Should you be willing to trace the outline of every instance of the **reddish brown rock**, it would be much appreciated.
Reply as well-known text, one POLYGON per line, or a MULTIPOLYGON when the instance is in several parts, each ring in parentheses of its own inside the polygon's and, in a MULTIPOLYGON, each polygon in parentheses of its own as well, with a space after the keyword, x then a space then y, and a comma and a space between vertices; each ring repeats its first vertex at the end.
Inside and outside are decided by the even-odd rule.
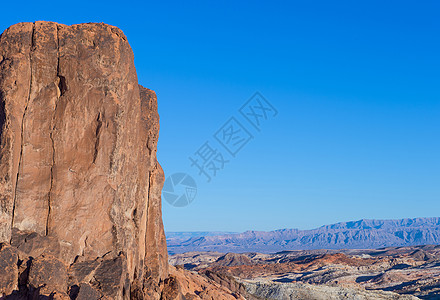
POLYGON ((118 299, 127 298, 130 290, 130 282, 127 274, 126 265, 126 260, 121 256, 114 259, 107 260, 103 260, 94 273, 93 282, 102 290, 103 294, 114 299, 118 299))
POLYGON ((42 256, 32 260, 29 271, 28 280, 29 284, 32 289, 38 290, 39 294, 48 296, 53 293, 57 292, 61 294, 67 291, 67 269, 63 262, 56 258, 51 256, 42 256))
POLYGON ((71 298, 66 293, 54 292, 54 293, 50 295, 49 299, 58 300, 71 300, 71 298))
POLYGON ((248 265, 252 265, 253 261, 248 257, 246 255, 234 253, 228 253, 218 258, 217 261, 211 264, 211 266, 215 267, 216 266, 222 267, 220 266, 235 266, 248 265))
MULTIPOLYGON (((165 299, 179 299, 181 293, 186 296, 182 299, 198 299, 233 300, 245 300, 245 298, 239 294, 232 291, 226 286, 222 286, 217 282, 208 277, 199 275, 199 274, 180 268, 176 268, 170 265, 170 278, 166 283, 164 289, 164 296, 170 297, 165 299)), ((246 297, 246 299, 253 299, 255 298, 246 297)), ((224 282, 226 277, 222 278, 224 282)))
MULTIPOLYGON (((166 243, 162 224, 160 195, 163 182, 163 172, 156 160, 156 150, 159 128, 156 93, 138 86, 132 51, 122 31, 115 27, 103 24, 83 24, 67 26, 49 22, 19 23, 6 30, 0 38, 0 242, 13 243, 26 256, 52 255, 67 266, 75 262, 100 260, 92 278, 100 281, 100 291, 106 296, 116 299, 129 298, 132 283, 136 283, 142 295, 150 294, 160 298, 160 284, 168 276, 166 243), (106 269, 116 273, 115 278, 99 277, 106 269)), ((37 267, 32 265, 29 271, 29 281, 32 285, 40 283, 35 272, 37 267)), ((93 284, 93 280, 86 276, 77 283, 93 284)), ((57 294, 67 293, 68 285, 57 294)))
POLYGON ((102 295, 94 288, 88 284, 81 284, 81 286, 79 288, 79 292, 76 298, 76 300, 97 300, 101 299, 102 295))
POLYGON ((49 255, 56 257, 61 257, 61 247, 60 242, 56 238, 49 236, 42 236, 34 232, 26 231, 28 232, 23 232, 16 229, 12 229, 11 245, 21 251, 19 253, 21 259, 26 259, 29 257, 36 257, 40 256, 44 254, 49 255))
POLYGON ((8 295, 18 288, 18 265, 17 267, 18 260, 18 256, 17 252, 14 248, 4 245, 0 245, 0 299, 4 295, 8 295))
POLYGON ((164 288, 162 292, 161 299, 162 300, 184 300, 185 298, 183 297, 180 285, 176 278, 177 277, 171 276, 169 278, 165 279, 164 284, 164 288))

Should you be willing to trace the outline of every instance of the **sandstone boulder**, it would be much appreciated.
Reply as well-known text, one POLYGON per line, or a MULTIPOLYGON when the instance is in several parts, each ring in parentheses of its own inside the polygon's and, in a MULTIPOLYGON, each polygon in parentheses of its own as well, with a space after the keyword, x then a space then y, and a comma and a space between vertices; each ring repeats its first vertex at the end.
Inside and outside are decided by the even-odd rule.
POLYGON ((8 295, 12 293, 17 288, 18 280, 18 265, 17 267, 18 260, 18 256, 17 252, 14 248, 4 245, 0 245, 0 299, 2 295, 8 295))
POLYGON ((57 292, 60 293, 64 293, 67 289, 67 269, 63 262, 56 258, 51 256, 41 256, 31 261, 28 278, 28 283, 32 289, 38 290, 39 294, 48 296, 53 293, 57 292))
POLYGON ((98 291, 88 284, 81 284, 81 286, 79 288, 79 292, 76 297, 76 300, 96 300, 101 299, 102 295, 102 294, 98 292, 98 291))

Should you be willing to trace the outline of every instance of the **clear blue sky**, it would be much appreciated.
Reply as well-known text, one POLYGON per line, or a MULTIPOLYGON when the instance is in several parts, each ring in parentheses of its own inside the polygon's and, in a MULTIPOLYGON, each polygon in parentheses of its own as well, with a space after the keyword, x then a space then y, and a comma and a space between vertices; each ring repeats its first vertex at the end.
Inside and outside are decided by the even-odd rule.
POLYGON ((397 218, 439 216, 440 210, 440 37, 440 1, 233 1, 131 2, 89 1, 41 3, 34 2, 15 4, 7 0, 1 7, 0 31, 20 21, 48 20, 68 24, 87 22, 104 22, 120 27, 126 34, 133 48, 140 84, 157 91, 161 121, 159 159, 167 175, 177 172, 187 172, 196 179, 199 187, 196 199, 187 207, 175 208, 163 202, 164 225, 168 231, 216 230, 243 231, 248 229, 267 230, 282 228, 310 228, 335 222, 367 218, 397 218), (261 133, 251 132, 255 138, 241 150, 209 184, 190 165, 188 158, 226 122, 255 91, 259 91, 278 109, 278 115, 263 126, 261 133))

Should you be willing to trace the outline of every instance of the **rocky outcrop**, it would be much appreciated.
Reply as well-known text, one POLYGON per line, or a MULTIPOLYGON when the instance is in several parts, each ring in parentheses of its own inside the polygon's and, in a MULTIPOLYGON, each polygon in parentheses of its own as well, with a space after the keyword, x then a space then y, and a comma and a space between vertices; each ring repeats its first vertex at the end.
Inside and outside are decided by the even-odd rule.
POLYGON ((213 252, 194 252, 170 256, 170 263, 198 273, 214 281, 224 287, 248 299, 267 299, 356 299, 355 294, 360 299, 440 299, 440 245, 426 245, 425 246, 397 247, 374 249, 317 250, 289 251, 270 254, 252 253, 239 254, 240 258, 245 255, 252 263, 240 264, 217 263, 225 261, 225 257, 234 257, 229 254, 224 255, 213 252))
POLYGON ((18 261, 18 257, 17 250, 11 247, 6 246, 1 244, 0 253, 0 295, 5 294, 3 295, 11 294, 18 286, 18 267, 17 263, 18 261))
POLYGON ((234 253, 228 253, 218 258, 216 262, 212 263, 211 266, 214 267, 218 266, 219 267, 226 266, 230 267, 231 266, 252 265, 253 261, 248 257, 246 255, 234 253))
POLYGON ((237 283, 236 283, 234 279, 229 280, 225 280, 224 276, 221 275, 221 281, 218 276, 201 276, 197 273, 186 270, 180 267, 175 268, 170 265, 170 278, 168 281, 168 286, 164 290, 164 299, 175 299, 175 291, 178 290, 184 296, 176 299, 187 300, 199 300, 203 299, 210 300, 254 300, 254 298, 243 296, 243 292, 245 292, 245 288, 237 283), (235 288, 234 284, 236 284, 242 289, 235 288))
POLYGON ((0 273, 0 296, 23 293, 73 299, 129 299, 159 299, 168 276, 167 251, 161 216, 160 194, 163 183, 163 172, 156 159, 156 147, 159 129, 156 94, 138 85, 132 51, 122 31, 115 27, 103 24, 84 24, 68 26, 49 22, 18 23, 6 30, 0 37, 0 242, 0 269, 9 271, 0 273))
POLYGON ((243 281, 247 291, 260 299, 265 299, 282 300, 286 299, 311 300, 399 300, 415 300, 419 298, 409 295, 400 295, 392 292, 376 291, 369 291, 342 287, 318 286, 301 283, 280 283, 243 281))

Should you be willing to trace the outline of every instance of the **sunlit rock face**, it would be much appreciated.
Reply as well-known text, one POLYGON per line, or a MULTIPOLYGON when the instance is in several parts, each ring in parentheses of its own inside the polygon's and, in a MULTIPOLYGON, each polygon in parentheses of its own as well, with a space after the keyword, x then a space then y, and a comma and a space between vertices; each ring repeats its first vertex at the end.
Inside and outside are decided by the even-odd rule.
POLYGON ((82 24, 69 26, 48 22, 14 24, 0 36, 0 235, 2 263, 16 275, 0 277, 0 296, 20 290, 47 295, 55 293, 61 298, 70 294, 114 299, 128 299, 134 290, 137 298, 160 299, 159 285, 168 275, 166 243, 162 224, 160 194, 163 183, 163 172, 156 159, 156 148, 159 130, 159 120, 155 93, 138 85, 133 59, 133 53, 125 36, 119 28, 103 24, 82 24), (26 279, 16 279, 25 273, 26 279))

